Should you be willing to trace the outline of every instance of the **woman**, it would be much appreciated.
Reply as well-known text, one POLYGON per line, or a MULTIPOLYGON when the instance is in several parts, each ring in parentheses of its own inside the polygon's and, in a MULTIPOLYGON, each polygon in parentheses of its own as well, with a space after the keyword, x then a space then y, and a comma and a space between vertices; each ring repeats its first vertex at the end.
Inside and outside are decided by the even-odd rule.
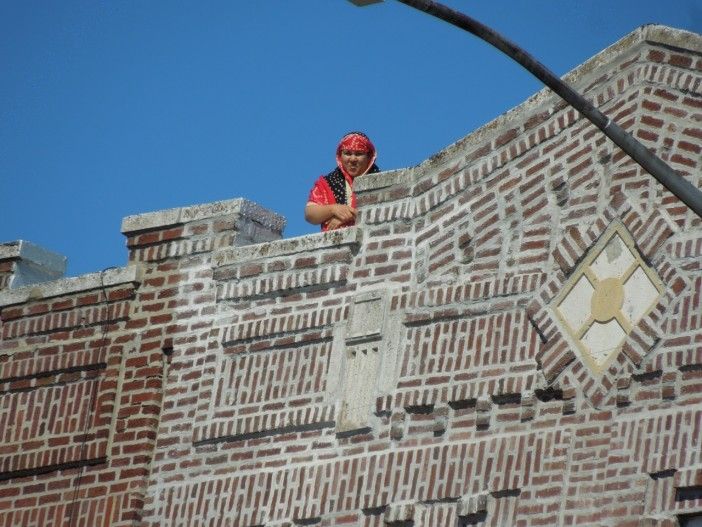
POLYGON ((368 137, 360 132, 350 132, 343 137, 337 147, 336 154, 337 168, 328 174, 319 178, 312 189, 305 210, 305 219, 312 224, 321 224, 322 231, 331 230, 354 225, 356 216, 356 199, 353 189, 353 182, 355 178, 368 173, 378 172, 379 168, 374 164, 377 154, 374 146, 368 137))

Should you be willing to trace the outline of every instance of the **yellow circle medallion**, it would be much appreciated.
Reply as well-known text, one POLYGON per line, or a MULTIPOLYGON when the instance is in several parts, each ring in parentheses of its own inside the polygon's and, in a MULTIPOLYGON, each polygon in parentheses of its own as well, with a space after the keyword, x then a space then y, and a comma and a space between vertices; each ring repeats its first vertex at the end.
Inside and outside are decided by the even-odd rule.
POLYGON ((591 311, 595 320, 602 323, 606 322, 614 318, 620 311, 623 305, 624 295, 623 285, 619 278, 608 278, 598 283, 592 296, 591 305, 591 311))

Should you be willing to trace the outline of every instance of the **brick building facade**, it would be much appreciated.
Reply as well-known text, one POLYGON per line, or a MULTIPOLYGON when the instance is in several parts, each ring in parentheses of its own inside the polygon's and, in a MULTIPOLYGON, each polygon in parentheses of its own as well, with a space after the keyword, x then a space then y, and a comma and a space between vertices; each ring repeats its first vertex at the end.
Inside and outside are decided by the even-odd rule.
MULTIPOLYGON (((73 278, 55 279, 54 270, 40 270, 60 258, 11 244, 0 246, 0 526, 340 526, 657 526, 696 525, 702 503, 702 221, 572 109, 546 90, 416 167, 359 178, 359 225, 340 231, 281 240, 284 218, 242 199, 132 216, 122 222, 130 259, 127 266, 73 278)), ((571 83, 697 187, 702 187, 702 36, 658 26, 642 27, 567 75, 571 83)))

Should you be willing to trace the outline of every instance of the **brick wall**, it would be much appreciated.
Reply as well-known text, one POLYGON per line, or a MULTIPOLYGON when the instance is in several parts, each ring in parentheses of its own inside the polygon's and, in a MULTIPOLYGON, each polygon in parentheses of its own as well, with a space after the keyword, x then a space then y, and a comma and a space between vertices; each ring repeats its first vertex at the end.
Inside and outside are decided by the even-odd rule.
MULTIPOLYGON (((597 525, 673 527, 702 509, 702 221, 563 102, 545 91, 416 167, 359 178, 359 224, 351 229, 282 240, 282 219, 246 201, 238 200, 130 217, 122 224, 129 250, 128 267, 0 293, 1 345, 0 525, 339 526, 597 525)), ((569 81, 697 187, 702 187, 702 36, 651 25, 638 30, 569 74, 569 81)))
POLYGON ((126 218, 123 225, 129 251, 129 267, 1 292, 2 338, 0 356, 0 426, 3 436, 0 452, 0 526, 84 526, 133 525, 140 522, 160 418, 173 389, 166 383, 175 340, 209 323, 214 298, 210 260, 212 251, 235 244, 280 238, 283 219, 241 199, 126 218))

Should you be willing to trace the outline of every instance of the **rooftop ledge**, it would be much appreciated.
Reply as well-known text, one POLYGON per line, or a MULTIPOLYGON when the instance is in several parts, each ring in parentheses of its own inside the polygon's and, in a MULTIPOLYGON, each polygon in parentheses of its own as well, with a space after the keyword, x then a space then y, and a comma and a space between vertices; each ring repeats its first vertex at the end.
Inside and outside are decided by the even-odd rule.
POLYGON ((286 221, 284 217, 272 212, 253 202, 243 198, 234 199, 163 210, 124 217, 120 230, 124 234, 162 228, 203 220, 210 218, 237 214, 274 230, 280 231, 284 228, 286 221))
MULTIPOLYGON (((412 185, 431 170, 468 154, 483 144, 486 136, 526 118, 537 108, 557 96, 549 88, 544 88, 524 102, 440 151, 416 166, 366 175, 357 181, 357 192, 371 191, 398 185, 412 185)), ((154 230, 217 217, 237 215, 281 233, 286 222, 284 217, 244 198, 237 198, 221 201, 163 210, 124 217, 120 232, 130 235, 140 231, 154 230)), ((687 31, 660 25, 646 25, 638 28, 565 75, 564 79, 576 87, 594 70, 614 60, 626 60, 626 52, 646 43, 677 49, 683 49, 702 54, 702 36, 687 31)), ((279 240, 255 245, 222 249, 213 254, 214 267, 230 265, 265 257, 317 250, 336 245, 361 243, 362 231, 356 227, 344 230, 279 240)), ((137 267, 128 267, 57 280, 0 291, 0 306, 21 303, 34 298, 45 298, 115 284, 138 281, 137 267)), ((65 258, 23 241, 0 245, 0 260, 21 259, 65 266, 65 258)))
POLYGON ((82 275, 78 277, 72 277, 6 290, 0 292, 0 307, 24 303, 33 300, 55 297, 63 295, 127 283, 141 282, 141 267, 134 265, 128 267, 109 269, 99 272, 82 275))
POLYGON ((361 192, 381 189, 399 184, 404 184, 411 185, 413 181, 412 169, 405 168, 375 173, 371 174, 367 174, 354 180, 354 192, 361 192))
POLYGON ((330 247, 353 244, 360 244, 362 240, 362 230, 357 227, 350 227, 337 230, 272 241, 259 244, 224 248, 213 253, 212 264, 214 268, 239 264, 256 260, 262 258, 266 258, 324 249, 330 247))

